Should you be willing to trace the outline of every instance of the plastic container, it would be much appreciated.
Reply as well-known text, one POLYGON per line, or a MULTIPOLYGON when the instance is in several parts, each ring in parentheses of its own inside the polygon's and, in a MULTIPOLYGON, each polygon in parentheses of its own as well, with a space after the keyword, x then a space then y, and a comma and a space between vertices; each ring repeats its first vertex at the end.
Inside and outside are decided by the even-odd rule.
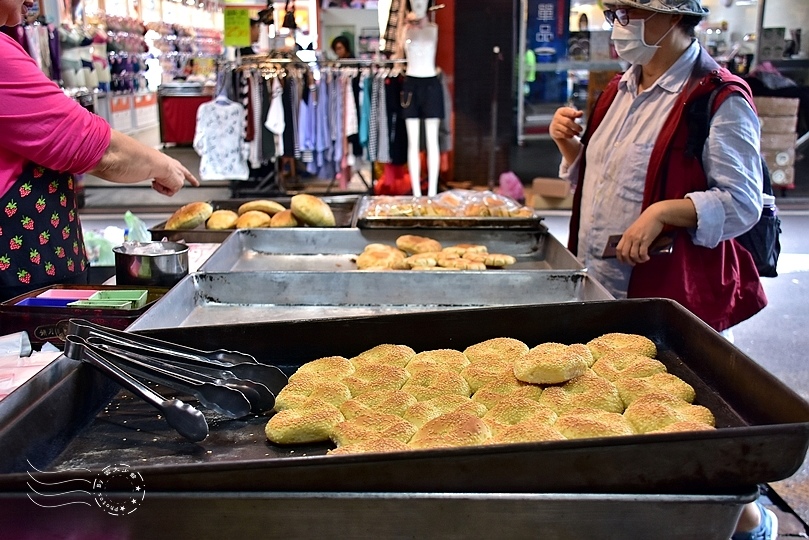
POLYGON ((67 299, 75 300, 88 299, 99 290, 98 289, 88 288, 89 289, 57 288, 51 288, 35 296, 38 298, 44 298, 67 299))
POLYGON ((110 300, 78 300, 67 304, 67 307, 76 308, 105 309, 123 309, 127 310, 132 309, 132 301, 110 300))
POLYGON ((17 306, 42 307, 49 307, 62 308, 66 307, 69 303, 78 300, 71 298, 47 298, 34 297, 30 298, 26 298, 14 304, 17 306))
POLYGON ((137 309, 142 307, 146 304, 147 292, 146 290, 109 290, 105 291, 98 291, 87 300, 93 302, 131 302, 131 309, 137 309))
POLYGON ((774 195, 763 194, 763 203, 762 216, 775 216, 777 213, 777 208, 774 195))

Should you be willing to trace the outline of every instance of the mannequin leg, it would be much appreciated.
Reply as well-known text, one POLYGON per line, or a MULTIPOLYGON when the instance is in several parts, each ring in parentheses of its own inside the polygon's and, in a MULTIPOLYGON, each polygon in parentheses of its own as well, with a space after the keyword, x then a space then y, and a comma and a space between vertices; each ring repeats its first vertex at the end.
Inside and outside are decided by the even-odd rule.
POLYGON ((414 196, 421 196, 420 177, 420 126, 421 120, 417 118, 410 118, 405 120, 406 129, 408 138, 408 167, 411 180, 412 191, 414 196))
POLYGON ((427 153, 428 175, 428 196, 433 196, 437 194, 437 189, 440 164, 440 152, 438 139, 440 119, 435 118, 425 119, 425 138, 427 153))

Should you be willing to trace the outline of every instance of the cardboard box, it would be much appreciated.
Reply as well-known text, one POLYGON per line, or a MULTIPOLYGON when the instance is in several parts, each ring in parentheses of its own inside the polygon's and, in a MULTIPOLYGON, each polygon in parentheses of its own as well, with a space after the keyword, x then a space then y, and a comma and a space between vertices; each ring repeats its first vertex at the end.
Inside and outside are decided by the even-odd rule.
POLYGON ((793 166, 795 162, 795 147, 791 147, 786 149, 774 150, 762 150, 761 154, 767 164, 769 169, 773 170, 785 167, 793 166))
POLYGON ((535 195, 539 195, 544 197, 564 199, 572 193, 572 186, 569 181, 556 178, 546 178, 538 177, 533 180, 532 185, 532 193, 535 195))
POLYGON ((759 118, 762 133, 795 133, 797 124, 797 116, 760 116, 759 118))
POLYGON ((573 204, 573 195, 571 194, 564 198, 548 197, 534 194, 531 198, 530 206, 536 209, 540 210, 544 209, 549 210, 560 210, 571 209, 573 204))
POLYGON ((784 151, 795 147, 797 140, 797 134, 793 132, 792 134, 776 133, 761 133, 761 151, 769 151, 773 150, 778 151, 784 151))
POLYGON ((799 98, 758 97, 754 97, 754 103, 759 117, 770 116, 787 116, 791 117, 798 115, 799 98))

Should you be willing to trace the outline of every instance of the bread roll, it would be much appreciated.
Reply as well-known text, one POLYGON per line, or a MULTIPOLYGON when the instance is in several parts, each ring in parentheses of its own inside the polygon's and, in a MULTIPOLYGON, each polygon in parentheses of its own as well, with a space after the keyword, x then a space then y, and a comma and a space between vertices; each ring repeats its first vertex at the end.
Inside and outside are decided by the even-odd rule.
POLYGON ((623 415, 598 409, 586 408, 576 408, 563 415, 552 426, 568 439, 578 439, 598 437, 629 435, 635 434, 633 428, 623 415))
POLYGON ((300 226, 298 221, 293 214, 291 210, 286 209, 277 213, 272 216, 271 220, 270 227, 275 228, 287 228, 300 226))
POLYGON ((408 450, 407 445, 395 439, 389 438, 377 438, 362 441, 347 445, 331 450, 327 451, 327 455, 340 455, 366 453, 393 452, 400 451, 404 451, 408 450))
POLYGON ((588 360, 593 358, 585 345, 569 346, 559 343, 547 342, 536 346, 516 360, 513 367, 516 378, 525 382, 537 384, 556 384, 565 382, 585 373, 588 369, 588 360))
POLYGON ((491 436, 491 431, 488 425, 476 415, 464 412, 456 411, 438 417, 426 423, 417 431, 408 444, 412 448, 420 449, 448 447, 471 446, 485 443, 491 436))
POLYGON ((270 419, 265 427, 265 434, 270 442, 280 444, 294 444, 327 441, 331 435, 335 426, 345 419, 336 407, 317 399, 311 399, 299 408, 285 410, 277 413, 270 419))
POLYGON ((404 443, 408 442, 417 430, 415 426, 398 416, 379 412, 369 411, 336 425, 331 435, 331 439, 337 446, 345 446, 363 441, 381 438, 394 439, 404 443))
POLYGON ((256 200, 243 203, 238 210, 238 214, 241 215, 249 211, 260 211, 272 216, 285 210, 284 206, 277 202, 268 200, 256 200))
POLYGON ((195 202, 184 205, 174 212, 167 221, 165 227, 168 230, 178 230, 193 229, 204 223, 211 215, 213 211, 213 207, 207 202, 195 202))
POLYGON ((598 337, 588 342, 587 345, 592 352, 594 359, 597 360, 606 353, 615 350, 623 349, 652 358, 656 357, 657 351, 655 344, 649 339, 643 336, 635 334, 617 333, 609 333, 598 337))
POLYGON ((211 214, 206 223, 206 228, 212 230, 218 230, 231 229, 235 228, 236 223, 239 217, 237 213, 230 210, 216 210, 211 214))
POLYGON ((240 215, 236 223, 236 229, 262 228, 266 228, 270 226, 271 221, 271 217, 264 212, 252 210, 240 215))
POLYGON ((545 388, 540 396, 539 403, 548 406, 561 415, 575 408, 594 408, 621 414, 624 410, 624 405, 615 386, 609 381, 600 377, 591 371, 588 372, 573 379, 560 386, 553 386, 545 388))
POLYGON ((291 199, 291 210, 297 219, 310 226, 319 227, 336 227, 336 222, 331 209, 327 204, 317 197, 309 194, 296 194, 291 199))

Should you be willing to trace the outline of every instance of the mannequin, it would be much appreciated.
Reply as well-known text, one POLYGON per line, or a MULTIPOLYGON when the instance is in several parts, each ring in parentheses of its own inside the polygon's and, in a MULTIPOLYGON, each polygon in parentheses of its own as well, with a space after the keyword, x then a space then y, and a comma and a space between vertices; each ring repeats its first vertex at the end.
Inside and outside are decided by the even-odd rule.
POLYGON ((412 11, 410 20, 405 29, 404 50, 407 61, 407 70, 401 96, 401 103, 408 139, 408 166, 414 196, 421 196, 420 165, 419 161, 421 121, 424 120, 427 153, 428 175, 428 196, 436 195, 440 162, 439 143, 438 139, 440 119, 444 116, 443 90, 437 76, 435 61, 438 36, 438 26, 427 20, 428 0, 410 0, 412 11))

